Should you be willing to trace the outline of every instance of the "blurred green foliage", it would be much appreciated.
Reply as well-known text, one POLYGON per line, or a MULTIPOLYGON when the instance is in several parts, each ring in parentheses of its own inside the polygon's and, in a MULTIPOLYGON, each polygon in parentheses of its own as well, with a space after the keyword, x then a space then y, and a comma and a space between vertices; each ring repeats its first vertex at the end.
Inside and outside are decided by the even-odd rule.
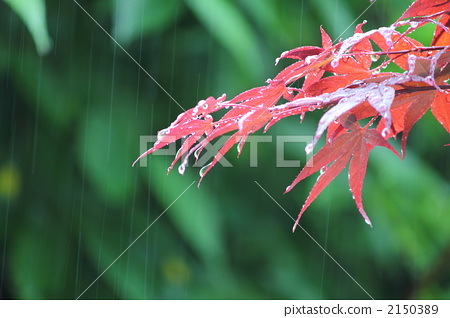
POLYGON ((45 0, 4 0, 21 18, 23 22, 27 27, 33 38, 36 45, 37 50, 39 54, 44 54, 48 53, 51 48, 51 41, 46 25, 46 15, 45 0))
MULTIPOLYGON (((255 1, 141 0, 77 0, 84 11, 73 1, 0 1, 0 149, 0 297, 23 299, 76 299, 94 280, 81 299, 365 299, 369 296, 300 229, 291 234, 293 222, 255 182, 267 190, 291 216, 295 217, 315 180, 306 180, 285 196, 281 196, 300 168, 276 168, 276 142, 258 144, 258 167, 250 167, 248 145, 238 160, 232 151, 226 156, 234 168, 215 167, 197 190, 199 167, 189 167, 184 175, 165 173, 174 156, 155 155, 145 159, 148 167, 130 167, 140 152, 140 136, 153 135, 172 121, 183 110, 117 46, 86 13, 90 14, 185 110, 195 105, 198 100, 227 93, 228 97, 261 84, 288 64, 287 60, 274 67, 275 58, 283 51, 302 45, 320 45, 320 24, 335 39, 352 35, 352 22, 367 19, 366 30, 392 23, 412 1, 379 0, 360 16, 371 2, 358 0, 267 0, 255 1)), ((372 151, 363 197, 374 228, 367 227, 352 202, 345 174, 340 175, 303 216, 301 224, 373 298, 449 298, 450 284, 449 164, 448 135, 429 114, 410 133, 408 153, 403 162, 384 149, 372 151)), ((311 115, 301 126, 296 118, 287 118, 269 130, 268 136, 312 135, 318 119, 311 115)), ((305 161, 304 144, 285 143, 285 159, 305 161)), ((431 33, 421 33, 416 35, 427 44, 431 33)))

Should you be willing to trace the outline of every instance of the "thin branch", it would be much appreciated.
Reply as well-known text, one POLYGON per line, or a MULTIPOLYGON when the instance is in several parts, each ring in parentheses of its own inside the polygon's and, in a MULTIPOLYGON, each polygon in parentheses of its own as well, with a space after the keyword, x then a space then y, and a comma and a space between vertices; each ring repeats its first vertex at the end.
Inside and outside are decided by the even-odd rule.
MULTIPOLYGON (((402 89, 396 90, 396 95, 398 94, 402 94, 415 92, 422 91, 436 90, 436 87, 432 86, 425 86, 421 87, 406 87, 402 89)), ((450 85, 439 85, 437 86, 443 90, 445 90, 450 89, 450 85)))

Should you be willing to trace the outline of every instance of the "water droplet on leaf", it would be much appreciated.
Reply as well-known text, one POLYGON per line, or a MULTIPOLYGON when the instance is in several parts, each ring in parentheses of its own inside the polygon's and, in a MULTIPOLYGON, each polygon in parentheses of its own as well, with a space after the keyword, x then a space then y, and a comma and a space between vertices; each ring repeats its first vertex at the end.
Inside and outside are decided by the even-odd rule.
POLYGON ((305 150, 306 154, 310 154, 312 151, 314 147, 312 143, 308 144, 305 148, 305 150))
POLYGON ((412 29, 413 28, 417 28, 419 24, 417 21, 410 21, 409 23, 412 29))
POLYGON ((186 166, 186 165, 187 164, 183 163, 178 167, 178 172, 182 175, 184 175, 185 170, 186 166))
POLYGON ((167 136, 167 134, 169 131, 169 129, 164 129, 160 131, 159 131, 157 135, 157 141, 161 141, 166 134, 167 136))
POLYGON ((201 178, 205 175, 206 172, 211 165, 213 163, 210 163, 204 166, 200 169, 199 174, 201 178))
POLYGON ((331 66, 332 68, 336 68, 339 64, 339 59, 333 59, 331 62, 331 66))
POLYGON ((315 55, 311 55, 313 56, 307 56, 305 60, 305 64, 307 65, 311 63, 312 62, 317 59, 317 56, 315 55))
POLYGON ((201 148, 198 148, 196 151, 195 149, 194 156, 198 161, 198 159, 203 148, 199 147, 201 148))

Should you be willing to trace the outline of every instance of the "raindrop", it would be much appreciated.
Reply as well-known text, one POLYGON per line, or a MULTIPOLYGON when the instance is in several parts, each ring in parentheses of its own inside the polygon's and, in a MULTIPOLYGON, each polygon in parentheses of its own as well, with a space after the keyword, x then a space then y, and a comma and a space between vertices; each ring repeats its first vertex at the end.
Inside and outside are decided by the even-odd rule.
POLYGON ((308 111, 312 111, 311 112, 315 110, 315 107, 313 106, 309 106, 308 109, 308 111))
POLYGON ((184 175, 185 170, 186 166, 186 164, 184 161, 178 168, 178 172, 182 175, 184 175))
POLYGON ((196 151, 195 149, 194 156, 196 159, 197 161, 203 148, 199 147, 201 148, 198 148, 196 151))
POLYGON ((419 24, 417 21, 410 21, 409 23, 412 29, 413 28, 417 28, 419 24))
POLYGON ((323 104, 324 102, 324 104, 329 102, 330 100, 330 95, 329 93, 325 93, 321 95, 322 99, 323 99, 322 102, 323 104))
POLYGON ((384 102, 380 102, 377 106, 377 109, 379 113, 383 113, 386 112, 387 108, 387 106, 384 102))
POLYGON ((408 64, 408 69, 409 69, 408 73, 411 74, 413 73, 415 68, 416 60, 417 57, 414 55, 409 55, 407 60, 408 64))
POLYGON ((379 29, 379 33, 384 37, 386 44, 389 48, 391 48, 393 44, 391 36, 392 36, 393 29, 384 27, 383 27, 379 29))
POLYGON ((248 112, 239 119, 238 120, 238 125, 239 131, 242 131, 244 128, 244 122, 256 111, 254 110, 248 112))
POLYGON ((331 66, 332 68, 336 68, 339 64, 339 59, 333 59, 331 62, 331 66))
POLYGON ((164 136, 166 136, 169 131, 169 129, 164 129, 160 131, 159 131, 157 135, 157 141, 161 141, 162 140, 164 136))
POLYGON ((245 138, 242 138, 237 145, 237 149, 239 156, 245 143, 245 138))
POLYGON ((287 192, 291 190, 292 188, 292 187, 290 184, 288 187, 287 185, 285 192, 287 192))
POLYGON ((206 172, 211 165, 213 163, 210 163, 206 165, 201 168, 199 172, 200 177, 203 178, 203 177, 206 173, 206 172))
POLYGON ((371 224, 370 220, 365 218, 364 221, 365 219, 365 223, 371 226, 373 225, 371 224))
POLYGON ((310 56, 306 57, 305 62, 306 65, 310 64, 312 62, 317 59, 317 56, 315 55, 310 56))
POLYGON ((379 60, 379 55, 372 55, 370 56, 372 61, 375 62, 379 60))
POLYGON ((382 133, 381 133, 383 138, 386 138, 389 133, 389 128, 385 127, 382 131, 382 133))
POLYGON ((310 154, 312 151, 314 147, 315 146, 311 143, 309 144, 305 147, 305 150, 306 154, 310 154))

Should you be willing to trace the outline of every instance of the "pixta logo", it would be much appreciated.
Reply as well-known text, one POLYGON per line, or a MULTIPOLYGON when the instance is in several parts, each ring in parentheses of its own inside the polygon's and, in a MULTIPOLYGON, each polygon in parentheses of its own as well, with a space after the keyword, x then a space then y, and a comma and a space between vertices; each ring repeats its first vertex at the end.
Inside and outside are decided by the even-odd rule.
MULTIPOLYGON (((301 159, 294 160, 285 158, 285 152, 286 144, 296 143, 300 149, 304 149, 306 145, 310 144, 313 140, 313 135, 286 135, 282 136, 258 135, 251 135, 246 138, 245 142, 249 152, 249 167, 258 167, 258 146, 262 143, 271 143, 275 142, 276 146, 275 149, 276 167, 284 168, 297 167, 301 167, 301 159)), ((213 143, 208 143, 205 147, 201 154, 193 165, 193 167, 202 167, 208 164, 214 157, 229 138, 231 136, 222 136, 213 143)), ((175 142, 173 142, 151 154, 154 156, 168 156, 175 157, 177 152, 177 147, 175 142)), ((142 135, 140 138, 140 153, 145 153, 157 139, 157 136, 153 135, 142 135)), ((224 156, 217 162, 224 167, 234 167, 224 156)), ((312 159, 313 153, 305 154, 305 162, 307 166, 312 166, 312 159)), ((139 167, 147 167, 148 161, 148 156, 141 159, 139 162, 139 167)), ((180 162, 184 162, 185 156, 180 159, 180 162)))

